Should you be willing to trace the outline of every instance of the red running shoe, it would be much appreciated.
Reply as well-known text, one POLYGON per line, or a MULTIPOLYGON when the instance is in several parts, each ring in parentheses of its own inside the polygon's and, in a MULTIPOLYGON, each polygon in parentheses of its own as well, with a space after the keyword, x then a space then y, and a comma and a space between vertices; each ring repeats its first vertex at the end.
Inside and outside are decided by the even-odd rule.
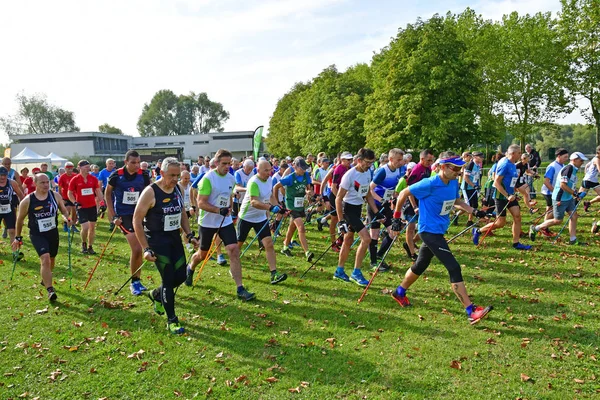
POLYGON ((407 296, 400 297, 397 293, 396 290, 393 290, 391 294, 391 297, 402 307, 408 307, 412 305, 407 297, 407 296))
POLYGON ((332 246, 332 250, 337 253, 341 252, 340 251, 340 247, 336 244, 334 243, 332 246))
POLYGON ((539 231, 543 236, 548 237, 555 237, 557 234, 553 232, 549 231, 549 229, 545 228, 544 229, 540 229, 539 231))
POLYGON ((493 308, 493 306, 488 306, 484 308, 480 306, 477 306, 469 316, 468 318, 471 325, 473 325, 477 323, 482 319, 487 316, 487 315, 493 308))

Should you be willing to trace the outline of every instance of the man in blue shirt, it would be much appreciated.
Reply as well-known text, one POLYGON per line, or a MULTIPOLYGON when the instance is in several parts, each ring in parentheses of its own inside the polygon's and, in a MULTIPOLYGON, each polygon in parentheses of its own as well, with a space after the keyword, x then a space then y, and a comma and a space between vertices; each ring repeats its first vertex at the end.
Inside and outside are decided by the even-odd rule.
MULTIPOLYGON (((451 211, 455 207, 469 214, 474 214, 478 219, 486 216, 485 212, 476 210, 464 202, 459 196, 459 187, 457 179, 460 175, 464 161, 455 153, 449 151, 441 153, 439 162, 440 170, 436 176, 423 179, 400 192, 398 202, 405 202, 411 194, 419 201, 419 205, 415 212, 419 212, 418 231, 423 242, 419 250, 417 259, 406 273, 402 282, 390 296, 402 307, 411 306, 410 302, 406 296, 407 289, 424 273, 434 256, 439 259, 448 271, 452 289, 465 308, 470 323, 475 324, 487 315, 493 307, 478 307, 472 303, 467 293, 463 279, 460 265, 454 257, 443 235, 447 231, 450 221, 449 215, 451 211)), ((391 230, 398 233, 402 228, 399 211, 395 211, 391 230)))
POLYGON ((566 211, 570 216, 569 223, 570 245, 587 245, 577 240, 576 233, 578 216, 576 212, 577 203, 586 195, 586 190, 577 194, 576 182, 577 184, 577 170, 582 167, 583 162, 588 160, 581 152, 575 152, 570 155, 571 162, 562 168, 559 173, 552 193, 553 207, 553 218, 545 221, 539 225, 530 225, 529 236, 532 241, 535 240, 536 233, 551 226, 562 224, 566 211))
POLYGON ((519 145, 514 144, 509 146, 505 157, 500 160, 496 170, 496 174, 493 185, 496 190, 495 199, 495 207, 497 214, 497 220, 489 223, 480 229, 473 227, 473 243, 478 246, 480 235, 492 229, 498 229, 506 226, 506 210, 510 212, 513 218, 512 230, 513 248, 520 250, 530 250, 532 246, 520 244, 521 224, 521 215, 517 197, 515 192, 515 188, 518 177, 518 173, 515 164, 520 158, 521 152, 519 145))

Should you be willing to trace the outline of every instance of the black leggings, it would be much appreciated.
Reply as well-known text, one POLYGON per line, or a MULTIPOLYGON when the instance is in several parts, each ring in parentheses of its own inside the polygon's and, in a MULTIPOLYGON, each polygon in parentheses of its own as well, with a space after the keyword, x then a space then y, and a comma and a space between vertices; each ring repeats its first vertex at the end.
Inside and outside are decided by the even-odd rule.
POLYGON ((184 249, 180 237, 167 234, 162 236, 149 239, 149 245, 155 253, 156 259, 155 264, 161 276, 162 282, 161 286, 154 290, 152 294, 154 298, 162 303, 168 318, 169 322, 178 322, 174 307, 175 296, 174 289, 183 283, 186 278, 186 262, 184 249))
POLYGON ((463 279, 460 266, 454 257, 443 235, 441 234, 434 234, 425 232, 421 232, 420 237, 423 242, 419 250, 418 257, 414 264, 411 267, 412 272, 419 276, 423 274, 428 267, 433 257, 437 257, 447 269, 449 274, 451 283, 456 283, 463 282, 463 279))

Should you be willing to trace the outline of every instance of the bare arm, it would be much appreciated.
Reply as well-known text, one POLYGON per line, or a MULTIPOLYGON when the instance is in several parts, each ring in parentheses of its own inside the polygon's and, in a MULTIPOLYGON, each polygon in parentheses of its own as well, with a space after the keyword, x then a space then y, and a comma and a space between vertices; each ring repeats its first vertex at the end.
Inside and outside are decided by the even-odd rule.
MULTIPOLYGON (((145 249, 149 247, 149 246, 143 227, 143 220, 147 214, 150 208, 152 208, 155 204, 155 199, 154 194, 152 188, 149 186, 144 189, 141 195, 135 208, 133 218, 133 226, 136 237, 142 248, 145 249)), ((154 261, 146 257, 146 253, 143 257, 150 261, 154 261)))
MULTIPOLYGON (((26 196, 20 203, 19 207, 16 221, 16 225, 15 236, 22 236, 22 231, 24 223, 24 220, 28 213, 30 202, 30 197, 26 196)), ((15 249, 16 238, 13 244, 13 249, 14 251, 18 250, 21 246, 21 242, 18 242, 18 245, 15 249)))
POLYGON ((19 184, 14 180, 10 180, 11 185, 17 196, 20 202, 21 201, 22 201, 24 197, 24 195, 19 184))

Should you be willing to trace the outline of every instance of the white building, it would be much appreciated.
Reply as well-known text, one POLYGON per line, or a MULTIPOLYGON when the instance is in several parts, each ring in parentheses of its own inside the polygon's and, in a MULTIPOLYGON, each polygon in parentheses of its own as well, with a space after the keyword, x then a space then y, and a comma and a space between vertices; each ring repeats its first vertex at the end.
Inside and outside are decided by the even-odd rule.
POLYGON ((63 157, 72 158, 85 158, 93 162, 102 162, 109 157, 121 160, 129 149, 134 149, 138 151, 143 161, 154 161, 170 156, 174 156, 181 160, 188 159, 194 161, 199 156, 214 155, 218 149, 224 148, 232 152, 236 158, 252 154, 252 145, 253 131, 239 131, 235 132, 219 132, 206 134, 147 137, 134 137, 130 136, 97 132, 67 132, 47 134, 11 135, 11 154, 18 154, 25 146, 40 154, 46 154, 53 152, 63 157))

